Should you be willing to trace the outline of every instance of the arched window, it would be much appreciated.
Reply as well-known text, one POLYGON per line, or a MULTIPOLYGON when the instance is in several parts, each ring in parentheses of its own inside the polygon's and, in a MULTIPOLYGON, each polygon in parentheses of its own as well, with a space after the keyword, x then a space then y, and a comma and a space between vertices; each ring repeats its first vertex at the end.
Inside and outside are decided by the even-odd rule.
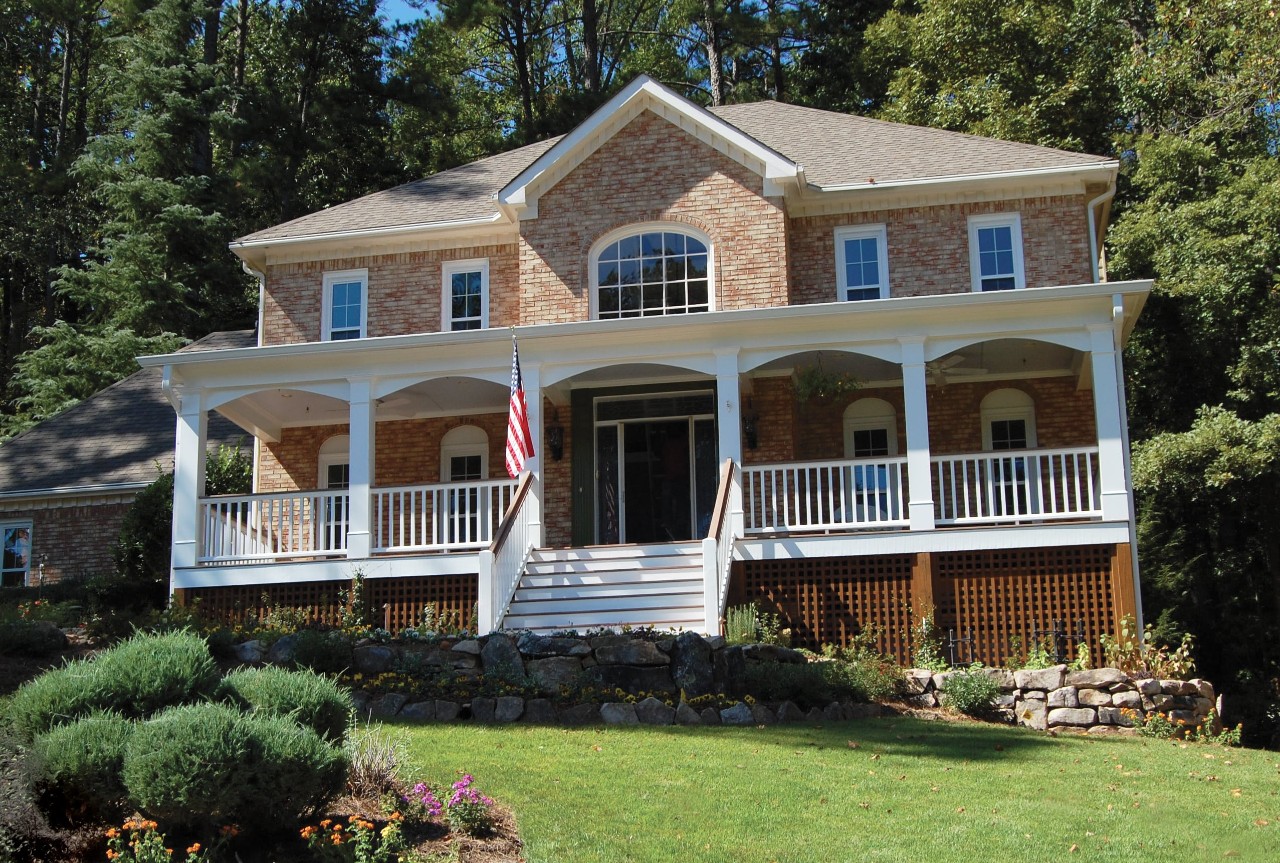
POLYGON ((327 439, 319 449, 318 481, 320 489, 345 489, 350 487, 349 453, 350 441, 349 435, 336 435, 327 439))
POLYGON ((983 398, 980 409, 984 450, 991 451, 996 450, 1027 449, 1036 447, 1035 407, 1032 397, 1021 390, 1010 388, 996 389, 983 398))
MULTIPOLYGON (((345 490, 350 488, 350 439, 348 435, 335 435, 325 440, 319 450, 318 469, 318 484, 320 489, 335 490, 345 490)), ((349 508, 345 495, 324 496, 320 511, 316 513, 317 519, 317 544, 320 549, 328 551, 340 551, 346 547, 346 537, 348 529, 349 508)))
POLYGON ((457 482, 484 479, 488 478, 488 437, 484 429, 471 425, 464 425, 452 429, 442 437, 440 458, 441 480, 445 482, 457 482))
POLYGON ((603 237, 591 255, 592 306, 595 318, 607 319, 701 312, 711 309, 713 292, 708 239, 686 228, 669 225, 656 225, 630 228, 603 237))
POLYGON ((898 451, 896 412, 890 402, 877 398, 861 398, 850 404, 844 412, 844 445, 846 458, 865 458, 896 455, 898 451))

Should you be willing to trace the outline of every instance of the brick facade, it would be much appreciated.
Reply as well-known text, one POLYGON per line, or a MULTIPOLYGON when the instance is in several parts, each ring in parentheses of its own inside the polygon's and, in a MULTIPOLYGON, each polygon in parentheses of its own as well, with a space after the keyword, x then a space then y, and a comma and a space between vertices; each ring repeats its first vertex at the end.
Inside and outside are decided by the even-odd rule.
POLYGON ((40 562, 44 563, 44 582, 51 583, 66 580, 80 580, 94 576, 112 574, 115 570, 112 552, 131 502, 123 502, 118 495, 105 502, 95 503, 82 499, 70 506, 31 505, 0 511, 0 523, 31 521, 31 564, 29 580, 34 584, 38 578, 40 562))

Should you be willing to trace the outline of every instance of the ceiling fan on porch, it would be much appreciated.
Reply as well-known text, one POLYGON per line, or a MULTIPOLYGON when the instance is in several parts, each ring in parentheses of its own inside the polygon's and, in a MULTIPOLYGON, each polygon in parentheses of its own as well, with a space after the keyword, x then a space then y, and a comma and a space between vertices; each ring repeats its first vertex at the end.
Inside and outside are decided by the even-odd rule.
POLYGON ((967 358, 961 354, 956 353, 946 357, 931 361, 925 364, 926 371, 932 383, 941 388, 952 382, 957 377, 971 376, 988 374, 989 370, 985 368, 961 367, 967 358))

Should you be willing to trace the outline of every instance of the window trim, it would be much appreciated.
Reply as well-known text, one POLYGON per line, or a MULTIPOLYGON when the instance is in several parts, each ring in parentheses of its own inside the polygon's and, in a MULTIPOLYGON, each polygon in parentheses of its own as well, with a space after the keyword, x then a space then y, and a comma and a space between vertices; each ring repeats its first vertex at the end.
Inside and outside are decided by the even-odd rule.
MULTIPOLYGON (((589 315, 591 320, 599 320, 599 275, 598 264, 600 253, 611 245, 625 238, 649 232, 660 231, 683 234, 701 242, 707 250, 708 311, 717 311, 717 292, 716 251, 709 235, 697 228, 684 222, 663 221, 662 220, 629 224, 612 230, 601 236, 592 244, 588 256, 589 315)), ((663 315, 651 317, 667 317, 663 315)))
MULTIPOLYGON (((992 421, 1013 420, 1023 420, 1025 424, 1028 450, 1038 449, 1035 400, 1031 395, 1020 389, 1006 387, 990 391, 982 400, 980 406, 980 416, 984 452, 994 452, 991 427, 992 421)), ((998 452, 1019 452, 1019 450, 1001 450, 998 452)))
POLYGON ((3 573, 22 573, 21 584, 13 586, 22 587, 30 585, 32 566, 34 527, 32 520, 18 519, 0 522, 0 585, 3 585, 3 573), (4 569, 3 564, 3 543, 8 530, 27 530, 27 551, 24 569, 20 570, 16 568, 4 569))
POLYGON ((479 455, 481 460, 481 481, 489 479, 489 437, 487 432, 478 425, 464 424, 452 428, 442 436, 440 444, 440 472, 441 482, 447 483, 455 481, 451 478, 451 460, 455 457, 463 457, 479 455))
POLYGON ((849 287, 846 283, 847 270, 845 256, 845 240, 871 238, 877 240, 877 254, 880 273, 880 280, 878 286, 880 300, 890 297, 890 282, 887 247, 887 228, 884 223, 878 224, 854 225, 837 227, 834 231, 836 272, 836 301, 841 302, 858 302, 863 300, 850 300, 846 298, 849 287))
POLYGON ((317 489, 326 490, 330 488, 328 480, 328 469, 333 466, 345 464, 350 466, 350 436, 345 434, 338 434, 327 438, 322 444, 318 453, 317 470, 317 489))
POLYGON ((872 396, 854 399, 846 408, 842 417, 845 459, 854 459, 853 435, 857 431, 885 430, 887 434, 887 443, 888 453, 882 458, 895 458, 899 453, 899 445, 896 408, 887 400, 872 396), (862 409, 856 409, 860 404, 862 409))
POLYGON ((1014 212, 1000 213, 968 216, 969 253, 971 274, 971 290, 976 293, 983 293, 979 246, 979 231, 984 228, 1000 227, 1005 226, 1010 227, 1012 243, 1014 290, 1026 288, 1022 231, 1020 213, 1014 212))
POLYGON ((481 302, 480 329, 487 329, 490 325, 490 265, 488 257, 445 261, 441 264, 441 331, 448 332, 453 331, 451 276, 458 273, 481 272, 481 302))
POLYGON ((332 305, 334 284, 357 281, 361 283, 362 291, 360 307, 360 317, 358 338, 365 338, 367 334, 367 318, 369 302, 369 289, 368 268, 324 272, 323 277, 323 291, 321 333, 321 341, 335 341, 332 329, 332 305))

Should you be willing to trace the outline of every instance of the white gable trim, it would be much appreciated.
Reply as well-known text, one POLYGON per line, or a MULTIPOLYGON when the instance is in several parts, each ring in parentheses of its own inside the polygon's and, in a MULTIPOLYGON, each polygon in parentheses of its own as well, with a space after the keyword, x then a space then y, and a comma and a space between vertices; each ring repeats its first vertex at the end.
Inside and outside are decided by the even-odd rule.
POLYGON ((496 194, 498 206, 521 218, 536 218, 538 197, 553 186, 644 110, 650 110, 763 177, 765 195, 781 195, 785 185, 798 179, 801 173, 800 166, 707 111, 669 90, 647 76, 641 75, 551 148, 496 194))

